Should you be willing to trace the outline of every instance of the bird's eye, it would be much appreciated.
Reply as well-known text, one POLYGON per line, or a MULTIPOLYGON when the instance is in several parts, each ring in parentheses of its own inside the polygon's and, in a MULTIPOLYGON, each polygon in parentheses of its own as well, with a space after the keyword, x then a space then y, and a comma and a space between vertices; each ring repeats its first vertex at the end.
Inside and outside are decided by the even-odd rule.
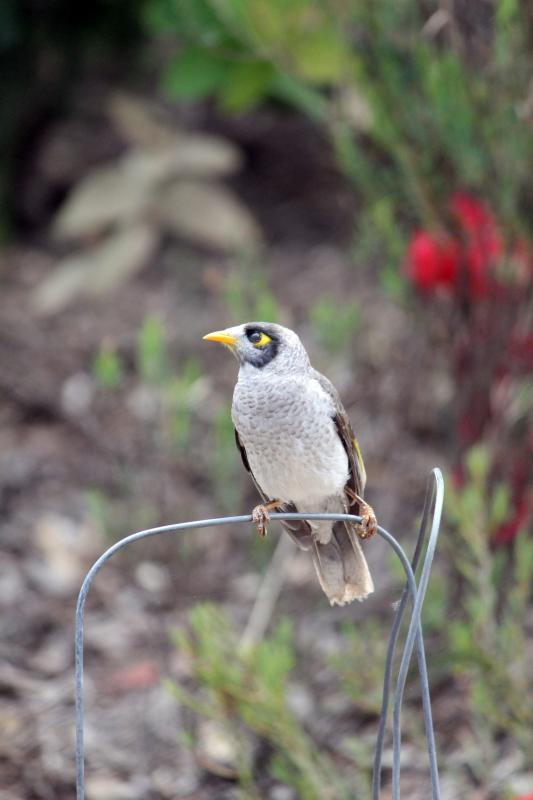
POLYGON ((252 331, 246 335, 248 339, 255 347, 263 347, 271 341, 272 341, 270 337, 266 334, 262 332, 258 331, 252 331))

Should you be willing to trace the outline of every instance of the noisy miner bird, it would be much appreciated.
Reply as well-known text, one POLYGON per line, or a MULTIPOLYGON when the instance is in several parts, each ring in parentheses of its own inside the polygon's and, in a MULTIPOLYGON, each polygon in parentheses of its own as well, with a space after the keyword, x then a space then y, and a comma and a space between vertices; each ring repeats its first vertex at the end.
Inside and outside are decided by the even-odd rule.
POLYGON ((319 521, 286 521, 282 523, 301 549, 310 550, 319 581, 331 604, 343 605, 356 599, 363 600, 373 591, 373 583, 359 540, 370 536, 378 529, 373 509, 362 500, 366 477, 362 456, 348 417, 336 390, 329 380, 312 367, 305 349, 296 333, 281 325, 265 322, 250 322, 208 334, 203 339, 225 344, 237 358, 240 368, 233 396, 232 415, 237 443, 244 465, 249 472, 263 501, 252 513, 261 535, 265 535, 270 510, 277 509, 281 512, 352 513, 362 516, 362 523, 319 521))

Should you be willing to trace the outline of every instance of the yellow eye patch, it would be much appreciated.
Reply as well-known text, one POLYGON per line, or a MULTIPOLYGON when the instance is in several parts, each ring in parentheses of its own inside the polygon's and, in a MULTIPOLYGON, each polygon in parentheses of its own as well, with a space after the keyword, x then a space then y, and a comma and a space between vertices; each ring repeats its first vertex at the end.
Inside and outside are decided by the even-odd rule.
POLYGON ((256 336, 260 337, 255 340, 255 335, 252 342, 254 346, 260 348, 265 346, 273 340, 266 333, 262 332, 256 336))

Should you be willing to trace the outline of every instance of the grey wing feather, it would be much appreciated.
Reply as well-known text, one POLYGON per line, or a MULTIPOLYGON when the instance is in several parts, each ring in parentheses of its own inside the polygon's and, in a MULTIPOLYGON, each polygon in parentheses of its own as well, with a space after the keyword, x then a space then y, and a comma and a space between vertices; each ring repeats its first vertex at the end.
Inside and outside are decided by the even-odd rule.
MULTIPOLYGON (((334 386, 327 378, 317 371, 313 370, 314 376, 321 386, 331 397, 335 411, 334 420, 337 430, 347 454, 349 462, 350 474, 346 487, 350 489, 352 494, 363 497, 366 480, 366 473, 363 460, 358 442, 355 436, 347 413, 334 386)), ((354 498, 347 495, 348 506, 359 505, 354 502, 354 498)))
MULTIPOLYGON (((296 521, 282 521, 282 525, 301 549, 307 550, 311 548, 312 544, 312 535, 310 526, 307 522, 295 520, 296 521)), ((237 430, 235 428, 235 436, 236 444, 241 456, 244 466, 249 473, 256 488, 264 503, 270 502, 273 498, 269 498, 262 490, 251 470, 245 448, 240 438, 237 430)), ((293 504, 284 504, 277 509, 281 512, 292 513, 298 511, 293 504)))

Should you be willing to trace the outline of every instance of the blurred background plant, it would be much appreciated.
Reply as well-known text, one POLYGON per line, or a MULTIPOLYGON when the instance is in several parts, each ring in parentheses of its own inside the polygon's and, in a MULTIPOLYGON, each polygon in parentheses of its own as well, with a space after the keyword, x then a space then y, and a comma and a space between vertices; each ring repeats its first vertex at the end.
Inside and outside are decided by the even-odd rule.
MULTIPOLYGON (((240 782, 245 797, 261 797, 260 791, 254 780, 254 739, 250 740, 249 734, 254 733, 271 750, 272 774, 286 785, 292 786, 304 800, 348 797, 348 788, 339 783, 333 763, 311 740, 287 703, 288 681, 295 664, 291 626, 289 620, 282 620, 273 634, 251 649, 239 647, 238 636, 218 608, 212 605, 200 604, 189 615, 190 632, 178 631, 175 635, 176 646, 188 657, 190 673, 202 687, 206 695, 203 699, 172 682, 169 687, 175 698, 201 717, 217 723, 220 737, 226 746, 226 772, 233 772, 240 782)), ((213 749, 213 743, 204 755, 208 759, 213 749)), ((197 746, 202 747, 201 730, 197 746)))
POLYGON ((491 459, 488 447, 478 444, 467 451, 465 480, 459 488, 450 487, 447 506, 452 534, 445 545, 461 601, 460 613, 454 613, 455 602, 448 596, 450 620, 448 628, 448 668, 469 686, 468 697, 473 718, 479 720, 474 729, 480 737, 477 771, 480 775, 487 767, 502 732, 507 731, 530 753, 532 746, 533 717, 530 706, 522 700, 533 691, 533 680, 528 664, 528 606, 533 578, 533 541, 525 527, 518 529, 511 539, 510 554, 491 548, 490 531, 501 530, 502 522, 508 519, 511 494, 507 484, 490 482, 491 459))
POLYGON ((373 3, 325 3, 306 0, 287 5, 282 1, 250 0, 194 1, 151 0, 145 13, 150 29, 180 48, 168 63, 162 83, 171 96, 187 101, 213 96, 223 112, 243 112, 272 98, 297 106, 324 126, 331 138, 340 164, 368 201, 394 200, 392 227, 406 219, 442 232, 446 227, 445 206, 450 187, 466 187, 488 200, 505 222, 508 235, 530 236, 527 214, 520 213, 531 203, 531 187, 524 166, 533 159, 529 126, 531 115, 528 79, 531 73, 531 17, 527 5, 516 0, 501 0, 462 18, 462 9, 422 9, 415 1, 394 5, 384 0, 373 3), (476 35, 467 37, 467 25, 477 22, 476 35))
MULTIPOLYGON (((298 329, 316 363, 339 387, 366 453, 370 497, 386 527, 398 535, 414 530, 426 472, 437 462, 449 473, 445 534, 424 613, 445 797, 510 798, 532 792, 531 645, 533 414, 533 92, 533 15, 529 3, 515 0, 431 2, 376 0, 145 0, 92 4, 89 16, 58 0, 28 1, 0 8, 0 174, 2 254, 0 265, 1 500, 7 589, 0 593, 10 669, 0 675, 7 692, 0 712, 14 743, 6 758, 5 781, 14 796, 57 797, 72 790, 70 744, 60 737, 71 708, 59 702, 42 726, 37 698, 57 684, 57 697, 69 697, 71 667, 64 616, 84 570, 108 539, 161 522, 244 511, 256 502, 235 450, 229 403, 236 370, 228 355, 202 350, 202 333, 247 319, 271 319, 298 329)), ((320 600, 305 553, 293 556, 284 574, 285 587, 266 639, 246 651, 238 641, 273 546, 237 529, 226 535, 203 531, 181 542, 167 540, 125 556, 98 591, 88 655, 112 673, 99 683, 98 730, 89 753, 92 796, 342 798, 357 780, 357 797, 367 797, 385 649, 401 576, 377 545, 368 547, 378 592, 361 608, 330 611, 320 600), (177 705, 158 677, 165 672, 177 705)), ((421 777, 423 741, 416 681, 409 680, 405 715, 404 792, 414 799, 425 796, 421 777)))

